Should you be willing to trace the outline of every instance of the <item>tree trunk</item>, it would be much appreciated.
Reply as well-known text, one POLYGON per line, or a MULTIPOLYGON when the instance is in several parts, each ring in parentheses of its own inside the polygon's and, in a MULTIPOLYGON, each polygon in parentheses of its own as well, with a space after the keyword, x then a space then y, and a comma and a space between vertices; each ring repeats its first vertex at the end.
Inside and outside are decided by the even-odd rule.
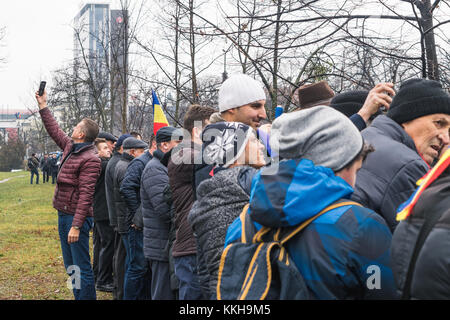
POLYGON ((427 70, 426 75, 428 79, 435 80, 439 80, 440 77, 437 57, 435 39, 433 27, 433 16, 431 2, 430 0, 416 1, 415 3, 421 14, 422 35, 424 43, 424 47, 426 59, 427 70))

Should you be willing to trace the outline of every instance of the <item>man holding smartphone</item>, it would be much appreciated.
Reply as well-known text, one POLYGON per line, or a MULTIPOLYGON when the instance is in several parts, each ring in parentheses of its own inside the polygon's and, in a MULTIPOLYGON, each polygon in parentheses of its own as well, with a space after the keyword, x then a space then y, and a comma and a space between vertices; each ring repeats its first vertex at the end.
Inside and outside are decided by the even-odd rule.
POLYGON ((58 210, 58 228, 65 268, 72 279, 75 279, 73 286, 73 292, 76 300, 96 300, 94 278, 89 255, 89 232, 93 225, 93 212, 92 205, 96 183, 101 171, 101 162, 95 151, 94 141, 98 135, 99 129, 97 123, 86 117, 75 126, 70 137, 62 131, 47 106, 47 95, 45 90, 39 90, 35 95, 40 111, 41 118, 48 133, 55 142, 63 151, 60 169, 58 174, 53 202, 53 207, 58 210))

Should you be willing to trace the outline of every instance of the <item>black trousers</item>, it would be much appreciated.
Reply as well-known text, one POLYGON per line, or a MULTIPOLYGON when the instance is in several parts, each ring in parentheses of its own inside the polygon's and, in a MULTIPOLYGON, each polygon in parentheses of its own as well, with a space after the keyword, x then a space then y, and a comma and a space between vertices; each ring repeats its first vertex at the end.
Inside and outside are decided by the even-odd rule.
POLYGON ((49 182, 49 171, 45 170, 42 171, 43 175, 43 183, 48 182, 49 182))
POLYGON ((93 249, 94 261, 93 263, 94 275, 97 285, 104 285, 113 283, 113 263, 114 249, 115 233, 113 228, 109 225, 109 221, 107 220, 105 221, 98 221, 94 223, 94 245, 93 249))
POLYGON ((155 260, 147 259, 150 267, 152 279, 151 280, 151 296, 152 300, 176 300, 176 292, 171 289, 170 281, 171 283, 170 275, 170 271, 169 262, 164 262, 155 260))
POLYGON ((122 240, 122 236, 116 231, 114 231, 115 236, 114 243, 113 271, 114 286, 113 297, 116 300, 123 300, 124 286, 124 280, 126 268, 125 262, 126 258, 126 250, 122 240))
POLYGON ((101 246, 101 241, 100 236, 97 229, 97 222, 94 221, 93 230, 93 261, 92 266, 95 282, 95 284, 97 284, 98 266, 99 255, 101 246))

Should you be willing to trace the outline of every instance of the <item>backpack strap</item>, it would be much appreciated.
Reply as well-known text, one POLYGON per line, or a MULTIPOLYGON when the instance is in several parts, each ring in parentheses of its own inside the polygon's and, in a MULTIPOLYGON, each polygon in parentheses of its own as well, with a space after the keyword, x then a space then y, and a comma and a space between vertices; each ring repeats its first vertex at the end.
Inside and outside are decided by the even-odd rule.
MULTIPOLYGON (((356 202, 352 201, 341 201, 331 205, 327 207, 317 214, 309 219, 305 221, 300 225, 296 227, 293 231, 289 231, 288 234, 280 239, 280 235, 284 227, 278 228, 274 236, 274 241, 280 241, 282 245, 285 243, 305 228, 312 222, 317 218, 327 212, 337 208, 350 205, 354 205, 362 207, 362 205, 356 202)), ((248 203, 244 208, 242 212, 240 217, 242 226, 242 232, 241 239, 243 243, 245 243, 252 239, 253 243, 260 242, 262 241, 262 237, 272 229, 264 226, 257 232, 255 232, 255 228, 251 220, 247 217, 247 213, 249 205, 248 203)), ((290 227, 289 230, 293 230, 290 227)))
POLYGON ((284 244, 301 231, 305 228, 312 222, 319 217, 327 212, 337 208, 350 205, 354 205, 362 207, 362 205, 356 202, 352 201, 343 201, 331 205, 327 207, 317 214, 304 222, 293 230, 293 231, 289 233, 280 240, 281 244, 284 244))
POLYGON ((252 221, 248 216, 247 213, 249 208, 249 204, 246 204, 243 209, 239 217, 240 219, 242 228, 241 233, 241 242, 244 243, 248 243, 254 236, 256 232, 256 229, 252 221))

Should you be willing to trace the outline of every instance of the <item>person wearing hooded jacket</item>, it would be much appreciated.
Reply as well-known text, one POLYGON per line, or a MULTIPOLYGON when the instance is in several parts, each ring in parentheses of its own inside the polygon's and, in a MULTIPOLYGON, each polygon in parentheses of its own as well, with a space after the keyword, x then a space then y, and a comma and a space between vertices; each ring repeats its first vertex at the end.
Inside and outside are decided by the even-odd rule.
POLYGON ((129 254, 129 269, 127 273, 127 278, 126 285, 124 289, 124 300, 148 300, 150 297, 150 279, 147 261, 144 256, 143 247, 143 225, 141 207, 140 190, 142 173, 146 165, 153 158, 151 150, 146 150, 142 155, 133 159, 128 166, 123 180, 120 187, 120 193, 126 204, 128 210, 126 219, 130 225, 128 234, 124 235, 128 238, 129 254))
POLYGON ((202 152, 206 161, 215 167, 213 177, 202 182, 197 189, 197 200, 193 205, 188 217, 189 222, 193 229, 197 244, 198 273, 201 289, 205 297, 209 299, 215 299, 215 289, 217 281, 220 258, 223 248, 227 228, 240 213, 249 200, 251 179, 257 170, 265 164, 263 151, 264 147, 256 137, 255 131, 249 126, 239 122, 220 122, 206 126, 202 134, 202 152))
MULTIPOLYGON (((349 199, 352 193, 357 171, 360 167, 366 154, 372 150, 365 144, 358 130, 346 116, 328 106, 317 106, 312 108, 282 115, 273 122, 270 143, 278 151, 283 160, 260 170, 253 179, 248 215, 258 230, 263 226, 272 228, 297 226, 333 204, 349 199)), ((375 212, 355 204, 350 204, 329 211, 316 219, 284 245, 300 273, 303 277, 311 299, 388 299, 395 298, 395 287, 389 259, 391 234, 383 218, 375 212)), ((241 237, 241 221, 238 217, 227 231, 226 246, 241 237)))

